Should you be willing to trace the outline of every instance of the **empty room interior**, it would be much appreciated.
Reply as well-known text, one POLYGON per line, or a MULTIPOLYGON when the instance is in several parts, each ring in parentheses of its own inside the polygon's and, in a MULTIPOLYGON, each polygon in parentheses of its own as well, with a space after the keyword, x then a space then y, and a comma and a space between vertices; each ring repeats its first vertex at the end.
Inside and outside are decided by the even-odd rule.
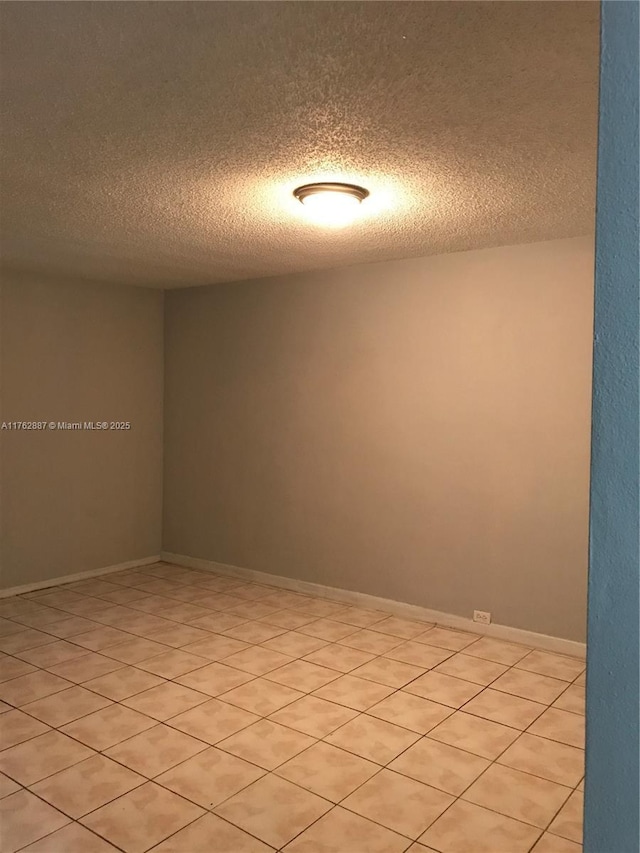
POLYGON ((600 5, 594 2, 391 2, 7 3, 1 17, 1 330, 0 852, 18 853, 581 853, 582 835, 600 5))

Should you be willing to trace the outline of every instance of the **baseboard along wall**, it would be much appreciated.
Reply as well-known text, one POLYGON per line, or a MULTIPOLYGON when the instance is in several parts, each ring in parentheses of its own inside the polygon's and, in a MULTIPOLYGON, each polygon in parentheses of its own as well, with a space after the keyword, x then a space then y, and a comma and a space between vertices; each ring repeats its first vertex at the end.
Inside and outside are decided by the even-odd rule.
POLYGON ((466 631, 561 654, 582 658, 586 658, 586 644, 566 639, 494 623, 487 625, 475 622, 471 619, 440 611, 359 592, 337 588, 199 558, 162 551, 160 558, 162 561, 190 568, 223 574, 298 592, 322 596, 326 598, 366 609, 379 610, 404 618, 433 622, 442 626, 466 631))
POLYGON ((108 574, 158 562, 162 559, 159 554, 95 569, 84 571, 23 585, 0 589, 0 599, 25 593, 57 586, 72 582, 108 574))

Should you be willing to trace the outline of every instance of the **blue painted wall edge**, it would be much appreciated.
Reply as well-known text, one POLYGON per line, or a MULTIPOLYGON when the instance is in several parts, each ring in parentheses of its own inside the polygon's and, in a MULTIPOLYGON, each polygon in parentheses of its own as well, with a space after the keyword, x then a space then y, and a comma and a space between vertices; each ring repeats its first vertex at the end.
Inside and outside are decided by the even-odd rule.
POLYGON ((637 0, 605 0, 602 4, 596 242, 596 267, 589 582, 585 826, 584 853, 637 853, 640 848, 639 815, 640 804, 639 767, 639 630, 640 594, 638 451, 639 428, 638 371, 639 287, 638 173, 639 7, 637 0))

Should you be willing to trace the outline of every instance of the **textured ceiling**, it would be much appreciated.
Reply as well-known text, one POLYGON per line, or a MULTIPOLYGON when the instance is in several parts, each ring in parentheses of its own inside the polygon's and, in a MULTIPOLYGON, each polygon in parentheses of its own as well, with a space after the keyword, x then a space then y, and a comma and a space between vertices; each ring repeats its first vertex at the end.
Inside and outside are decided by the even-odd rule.
POLYGON ((4 267, 62 276, 162 287, 188 286, 361 262, 571 236, 593 231, 598 59, 598 3, 590 2, 394 2, 95 2, 4 2, 1 11, 2 254, 4 267), (344 230, 324 230, 309 223, 291 191, 314 178, 364 184, 371 192, 358 223, 344 230))

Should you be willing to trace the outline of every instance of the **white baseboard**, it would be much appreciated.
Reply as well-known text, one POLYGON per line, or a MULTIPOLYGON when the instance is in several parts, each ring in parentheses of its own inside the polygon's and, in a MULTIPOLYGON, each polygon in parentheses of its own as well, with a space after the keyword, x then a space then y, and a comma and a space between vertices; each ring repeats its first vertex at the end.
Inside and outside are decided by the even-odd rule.
POLYGON ((182 566, 237 577, 302 593, 308 593, 366 609, 379 610, 401 617, 437 623, 442 626, 466 631, 561 654, 582 658, 586 658, 586 644, 574 641, 498 624, 482 625, 467 618, 402 602, 353 591, 337 588, 198 558, 166 552, 161 552, 160 560, 182 566))
POLYGON ((159 554, 122 563, 76 573, 4 589, 0 589, 0 598, 4 598, 35 591, 73 582, 109 574, 141 566, 155 563, 161 560, 159 554))

